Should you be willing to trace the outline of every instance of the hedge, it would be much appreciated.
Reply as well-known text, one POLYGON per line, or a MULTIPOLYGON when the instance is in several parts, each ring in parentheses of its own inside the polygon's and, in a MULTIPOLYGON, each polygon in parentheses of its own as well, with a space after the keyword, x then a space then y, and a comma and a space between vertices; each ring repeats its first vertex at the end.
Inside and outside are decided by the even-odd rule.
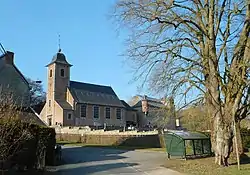
POLYGON ((40 166, 43 158, 43 150, 46 150, 45 161, 45 165, 54 165, 54 150, 56 142, 55 136, 55 132, 54 128, 50 128, 21 122, 20 120, 0 120, 0 136, 2 140, 0 145, 4 145, 7 151, 5 151, 4 156, 0 154, 0 160, 1 162, 0 169, 9 169, 15 166, 19 168, 27 167, 27 169, 45 168, 40 166), (7 134, 8 136, 6 137, 2 134, 7 134))
MULTIPOLYGON (((241 128, 240 130, 242 139, 243 148, 246 149, 250 148, 250 129, 245 128, 241 128)), ((212 133, 206 132, 201 132, 204 134, 210 137, 210 134, 212 133)))
POLYGON ((250 130, 246 128, 241 128, 241 132, 242 140, 243 144, 242 142, 244 148, 250 148, 250 130))

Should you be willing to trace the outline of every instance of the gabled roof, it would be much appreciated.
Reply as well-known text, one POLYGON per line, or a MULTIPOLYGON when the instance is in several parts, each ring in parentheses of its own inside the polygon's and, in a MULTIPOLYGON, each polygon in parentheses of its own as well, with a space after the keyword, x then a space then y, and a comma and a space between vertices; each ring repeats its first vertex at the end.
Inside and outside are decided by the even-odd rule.
POLYGON ((0 55, 0 73, 1 71, 4 66, 4 64, 5 64, 3 59, 4 55, 0 55))
POLYGON ((17 107, 18 114, 18 118, 23 122, 27 123, 34 124, 42 126, 47 126, 46 123, 41 120, 39 116, 34 110, 33 108, 29 107, 19 107, 18 109, 17 107))
POLYGON ((161 100, 156 98, 151 97, 144 95, 137 95, 141 100, 144 99, 149 100, 147 101, 161 102, 161 100))
POLYGON ((30 108, 27 108, 22 112, 20 117, 23 121, 28 122, 42 126, 47 126, 47 125, 44 121, 43 122, 39 116, 38 112, 37 114, 36 112, 32 107, 28 107, 30 108))
POLYGON ((138 111, 132 108, 132 107, 123 100, 121 100, 122 104, 124 105, 126 110, 131 111, 138 111))
MULTIPOLYGON (((164 107, 164 104, 158 101, 154 101, 148 100, 148 106, 150 107, 159 108, 164 107)), ((141 100, 138 102, 133 106, 131 107, 134 108, 142 107, 142 103, 141 100)))
POLYGON ((112 87, 108 86, 92 84, 79 82, 74 81, 70 81, 70 85, 69 88, 75 100, 79 103, 85 103, 92 104, 105 105, 120 107, 124 107, 124 106, 119 99, 113 90, 112 87))
POLYGON ((145 95, 136 95, 135 98, 136 96, 138 100, 137 101, 132 107, 133 108, 138 108, 142 107, 142 105, 141 101, 143 100, 147 100, 149 106, 155 108, 159 108, 164 107, 164 105, 162 101, 162 99, 152 98, 154 97, 149 97, 145 95))
MULTIPOLYGON (((4 62, 4 58, 6 55, 6 54, 2 54, 4 55, 0 55, 0 73, 1 75, 1 71, 5 68, 9 68, 11 67, 9 66, 6 67, 5 64, 7 63, 4 62)), ((28 85, 30 84, 28 82, 22 73, 20 71, 15 65, 14 62, 12 65, 13 67, 18 73, 21 77, 24 82, 28 85)), ((8 54, 9 51, 7 51, 7 54, 8 54)))

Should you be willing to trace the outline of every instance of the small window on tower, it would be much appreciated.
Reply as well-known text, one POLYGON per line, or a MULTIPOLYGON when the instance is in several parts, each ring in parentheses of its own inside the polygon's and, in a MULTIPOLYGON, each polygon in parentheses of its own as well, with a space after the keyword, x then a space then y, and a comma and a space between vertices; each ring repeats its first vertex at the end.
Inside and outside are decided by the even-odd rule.
POLYGON ((65 71, 64 73, 64 69, 61 69, 61 77, 64 77, 65 71))
POLYGON ((52 77, 52 70, 50 70, 49 75, 49 77, 52 77))
POLYGON ((68 113, 67 119, 70 120, 72 120, 72 114, 70 113, 68 113))

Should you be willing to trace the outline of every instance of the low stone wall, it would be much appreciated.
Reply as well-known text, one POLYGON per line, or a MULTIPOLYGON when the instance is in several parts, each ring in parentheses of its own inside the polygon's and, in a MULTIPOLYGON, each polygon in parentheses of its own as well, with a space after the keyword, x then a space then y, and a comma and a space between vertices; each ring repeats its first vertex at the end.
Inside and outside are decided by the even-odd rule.
POLYGON ((93 130, 88 127, 82 127, 84 128, 78 127, 57 127, 59 128, 55 128, 57 140, 61 141, 65 141, 77 143, 91 144, 96 145, 94 144, 101 145, 126 146, 137 147, 144 147, 146 148, 153 147, 155 148, 164 147, 164 143, 162 142, 163 138, 161 135, 158 135, 158 131, 136 132, 138 131, 127 131, 123 132, 119 130, 104 131, 103 129, 95 130, 93 130))
POLYGON ((141 135, 136 135, 126 134, 128 135, 122 134, 115 135, 113 134, 85 134, 75 134, 61 133, 57 133, 56 138, 60 141, 65 141, 79 143, 98 145, 103 145, 122 146, 126 146, 146 148, 160 148, 161 146, 161 141, 162 139, 157 135, 159 134, 141 135))

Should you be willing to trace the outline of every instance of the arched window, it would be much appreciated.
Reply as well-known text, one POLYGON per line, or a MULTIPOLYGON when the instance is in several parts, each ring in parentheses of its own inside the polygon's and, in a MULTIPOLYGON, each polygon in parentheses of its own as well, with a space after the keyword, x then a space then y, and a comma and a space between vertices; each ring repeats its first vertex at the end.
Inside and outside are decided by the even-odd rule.
POLYGON ((64 69, 61 69, 61 77, 64 77, 65 71, 64 73, 64 69))
POLYGON ((49 77, 52 77, 52 70, 50 70, 49 75, 49 77))

